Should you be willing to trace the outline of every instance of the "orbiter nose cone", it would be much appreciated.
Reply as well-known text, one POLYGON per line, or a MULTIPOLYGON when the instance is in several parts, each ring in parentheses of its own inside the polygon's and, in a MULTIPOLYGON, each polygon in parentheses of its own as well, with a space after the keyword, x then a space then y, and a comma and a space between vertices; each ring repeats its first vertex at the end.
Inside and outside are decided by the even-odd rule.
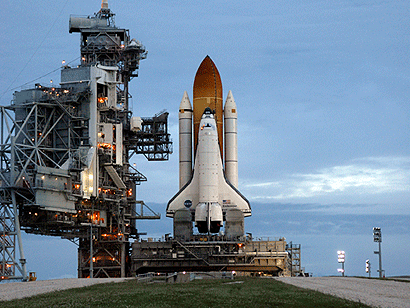
POLYGON ((188 95, 186 91, 184 91, 183 97, 181 101, 179 109, 181 113, 181 110, 191 110, 192 112, 192 106, 189 99, 188 95))
POLYGON ((222 99, 222 84, 220 75, 216 66, 209 56, 206 56, 200 65, 196 73, 194 81, 193 94, 193 98, 208 97, 213 97, 222 99))

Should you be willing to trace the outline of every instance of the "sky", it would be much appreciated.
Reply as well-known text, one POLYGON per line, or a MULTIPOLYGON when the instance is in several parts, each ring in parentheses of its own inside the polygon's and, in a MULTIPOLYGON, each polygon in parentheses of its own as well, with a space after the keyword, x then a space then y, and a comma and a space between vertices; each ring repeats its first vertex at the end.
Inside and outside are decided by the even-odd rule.
MULTIPOLYGON (((387 276, 410 274, 410 107, 408 102, 410 95, 410 30, 410 2, 395 0, 264 0, 254 3, 242 0, 178 1, 146 1, 108 0, 109 6, 116 14, 116 25, 130 30, 130 35, 143 43, 148 51, 148 57, 140 63, 139 77, 131 81, 132 109, 135 116, 149 117, 165 109, 169 112, 169 127, 175 151, 167 162, 148 162, 141 156, 134 158, 138 168, 149 180, 138 188, 138 197, 162 215, 161 221, 140 222, 139 230, 147 232, 149 237, 159 237, 172 231, 172 220, 165 217, 166 204, 178 190, 178 108, 185 89, 192 100, 192 87, 197 68, 206 55, 210 56, 220 72, 225 96, 231 89, 238 109, 239 189, 252 204, 252 217, 245 219, 245 230, 258 238, 284 238, 302 246, 302 266, 315 276, 337 275, 337 249, 346 251, 346 275, 365 275, 365 260, 370 259, 375 277, 378 258, 373 252, 378 248, 372 237, 372 227, 381 227, 383 236, 382 250, 383 264, 387 276)), ((0 105, 9 105, 14 91, 30 87, 35 83, 58 84, 61 61, 79 63, 79 33, 68 34, 69 15, 91 15, 100 9, 100 0, 23 1, 19 0, 3 0, 0 4, 2 13, 1 28, 0 105)), ((76 277, 77 254, 75 245, 63 239, 23 234, 23 242, 29 270, 35 270, 40 279, 76 277)))

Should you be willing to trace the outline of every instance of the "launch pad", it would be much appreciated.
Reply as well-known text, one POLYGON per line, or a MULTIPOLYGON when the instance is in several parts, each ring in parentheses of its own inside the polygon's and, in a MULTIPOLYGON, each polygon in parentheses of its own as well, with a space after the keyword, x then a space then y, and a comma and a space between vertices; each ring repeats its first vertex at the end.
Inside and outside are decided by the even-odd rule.
POLYGON ((162 111, 152 117, 135 117, 129 109, 129 81, 138 76, 139 62, 147 57, 147 52, 142 44, 129 36, 129 31, 115 26, 113 13, 108 7, 107 0, 103 0, 101 10, 92 17, 71 16, 69 31, 81 34, 81 63, 74 67, 62 64, 60 86, 36 84, 33 88, 15 92, 11 105, 0 107, 1 142, 0 147, 0 279, 28 279, 20 232, 62 237, 78 244, 78 277, 127 277, 146 272, 233 271, 255 275, 262 274, 292 276, 300 274, 300 246, 286 243, 284 238, 273 240, 257 240, 245 234, 244 219, 251 216, 250 202, 238 191, 237 123, 237 107, 230 90, 223 109, 221 77, 213 61, 207 56, 201 64, 194 81, 193 108, 185 91, 179 110, 179 149, 180 159, 179 190, 168 204, 165 215, 173 219, 173 237, 167 236, 162 240, 142 240, 136 224, 139 219, 159 219, 160 215, 151 210, 144 202, 136 199, 136 186, 148 179, 129 161, 133 155, 144 155, 148 161, 166 161, 172 152, 172 143, 168 129, 168 112, 162 111), (194 234, 193 227, 197 228, 199 233, 194 234))

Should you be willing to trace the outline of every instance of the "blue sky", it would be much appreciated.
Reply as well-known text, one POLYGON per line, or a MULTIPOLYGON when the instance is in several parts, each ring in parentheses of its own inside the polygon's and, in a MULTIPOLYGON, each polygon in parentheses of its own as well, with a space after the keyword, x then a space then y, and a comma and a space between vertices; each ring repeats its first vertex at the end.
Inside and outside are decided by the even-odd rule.
MULTIPOLYGON (((410 33, 409 29, 410 5, 408 1, 355 0, 259 1, 257 5, 248 1, 129 1, 109 0, 109 6, 116 14, 117 26, 129 28, 130 34, 147 47, 149 58, 141 62, 139 77, 131 82, 133 113, 138 116, 151 116, 164 108, 170 112, 169 123, 174 145, 174 153, 168 162, 148 162, 141 156, 134 161, 149 180, 138 188, 138 196, 165 216, 166 203, 178 189, 178 107, 185 89, 192 100, 192 89, 195 73, 202 59, 209 53, 221 74, 225 97, 232 90, 239 112, 239 190, 252 202, 253 216, 245 221, 247 231, 259 237, 285 237, 290 241, 302 244, 302 262, 306 269, 318 275, 337 274, 336 250, 346 250, 351 275, 364 275, 364 262, 368 258, 376 264, 376 244, 372 242, 371 227, 380 226, 383 232, 384 264, 388 275, 410 274, 410 206, 410 109, 408 100, 410 96, 410 33)), ((31 2, 5 0, 0 3, 2 17, 0 83, 0 105, 9 105, 14 90, 19 90, 20 86, 52 71, 56 71, 36 81, 42 83, 59 82, 59 68, 63 59, 68 62, 79 57, 79 34, 68 34, 69 14, 90 15, 99 10, 100 0, 81 1, 73 0, 31 2)), ((76 275, 76 247, 67 241, 45 237, 24 235, 29 269, 34 268, 44 279, 76 275)), ((143 222, 140 228, 156 237, 172 231, 171 219, 162 218, 160 222, 143 222)))

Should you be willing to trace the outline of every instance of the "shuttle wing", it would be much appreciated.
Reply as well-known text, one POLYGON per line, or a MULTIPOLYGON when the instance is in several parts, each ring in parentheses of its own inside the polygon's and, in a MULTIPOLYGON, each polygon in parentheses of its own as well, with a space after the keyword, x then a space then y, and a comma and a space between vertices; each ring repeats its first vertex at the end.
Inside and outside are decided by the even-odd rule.
POLYGON ((221 189, 220 198, 222 201, 221 205, 224 212, 227 210, 232 208, 241 210, 245 217, 251 216, 251 209, 249 201, 230 183, 224 176, 222 180, 221 178, 220 185, 221 189))
MULTIPOLYGON (((224 213, 225 212, 230 209, 238 209, 242 211, 245 217, 251 216, 251 209, 249 201, 226 179, 222 166, 220 155, 218 155, 218 166, 217 170, 218 176, 218 202, 221 206, 224 213)), ((180 189, 178 193, 168 202, 166 217, 173 217, 175 212, 186 207, 192 207, 193 211, 199 203, 199 177, 204 175, 199 172, 198 168, 194 168, 194 172, 190 181, 180 189)), ((201 159, 198 157, 201 153, 197 152, 197 158, 195 161, 199 164, 201 159)))
POLYGON ((168 203, 166 211, 166 216, 174 218, 174 213, 178 210, 183 208, 190 207, 195 203, 194 209, 198 203, 199 198, 198 187, 199 182, 198 180, 198 176, 196 176, 194 171, 194 175, 189 182, 178 191, 178 192, 168 203))

